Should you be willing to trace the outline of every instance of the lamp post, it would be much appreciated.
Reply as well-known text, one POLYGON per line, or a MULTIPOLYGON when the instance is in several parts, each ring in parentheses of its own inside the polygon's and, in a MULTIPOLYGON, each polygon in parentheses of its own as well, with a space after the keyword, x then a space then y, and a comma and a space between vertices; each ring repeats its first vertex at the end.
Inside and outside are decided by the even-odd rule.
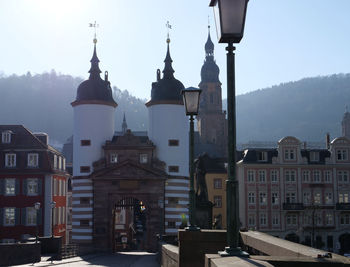
POLYGON ((51 205, 52 213, 52 219, 51 217, 52 221, 52 236, 50 237, 54 238, 54 209, 56 205, 56 203, 57 202, 53 201, 49 204, 51 205))
POLYGON ((38 222, 39 216, 39 211, 41 204, 40 202, 36 202, 34 205, 34 207, 36 211, 36 243, 38 242, 39 228, 39 220, 38 222))
POLYGON ((228 245, 225 250, 218 253, 222 256, 235 256, 248 257, 249 255, 238 247, 239 241, 239 229, 240 225, 239 218, 239 206, 238 183, 236 175, 236 119, 235 96, 235 56, 233 43, 239 43, 243 36, 248 0, 211 0, 209 5, 213 7, 219 43, 228 43, 227 49, 227 106, 228 128, 228 178, 226 181, 226 201, 227 223, 227 241, 228 245))
POLYGON ((186 113, 187 116, 190 116, 190 135, 189 142, 190 140, 189 153, 189 160, 190 182, 190 186, 189 197, 190 201, 189 210, 189 221, 190 225, 184 229, 191 231, 197 231, 201 229, 195 225, 195 220, 194 216, 195 210, 195 203, 194 180, 194 120, 193 116, 198 115, 199 103, 199 99, 201 91, 202 90, 190 87, 181 91, 183 96, 183 100, 185 105, 186 113))

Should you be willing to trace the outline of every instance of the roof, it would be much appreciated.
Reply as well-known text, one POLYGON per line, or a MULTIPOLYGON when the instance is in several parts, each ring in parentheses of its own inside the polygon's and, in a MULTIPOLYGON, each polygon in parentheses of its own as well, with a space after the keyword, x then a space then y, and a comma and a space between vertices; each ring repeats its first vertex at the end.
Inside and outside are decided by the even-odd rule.
MULTIPOLYGON (((107 141, 105 147, 105 148, 109 146, 121 146, 119 147, 126 146, 143 146, 154 147, 153 143, 151 141, 148 137, 147 135, 136 135, 129 129, 128 129, 125 134, 119 135, 114 135, 111 141, 107 141)), ((140 131, 139 134, 142 133, 140 131)), ((147 133, 145 132, 143 132, 143 133, 147 133)))

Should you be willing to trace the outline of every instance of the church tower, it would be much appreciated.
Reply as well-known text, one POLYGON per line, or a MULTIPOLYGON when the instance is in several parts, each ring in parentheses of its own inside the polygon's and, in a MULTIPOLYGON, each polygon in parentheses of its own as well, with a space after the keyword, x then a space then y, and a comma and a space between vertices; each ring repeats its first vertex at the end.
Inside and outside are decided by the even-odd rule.
POLYGON ((346 110, 343 117, 342 122, 342 136, 344 136, 348 138, 350 138, 350 112, 349 114, 348 109, 346 106, 346 110))
POLYGON ((148 132, 149 138, 155 145, 157 158, 165 163, 165 170, 168 174, 165 186, 165 201, 164 206, 165 210, 164 223, 165 234, 172 235, 177 235, 178 228, 181 224, 182 216, 187 216, 189 199, 189 182, 188 178, 189 172, 189 123, 185 113, 185 109, 180 91, 184 89, 184 85, 174 77, 174 71, 172 67, 172 61, 169 46, 170 40, 168 37, 167 42, 167 51, 164 63, 163 77, 161 77, 159 68, 157 71, 157 81, 152 83, 151 100, 145 104, 148 108, 149 124, 148 132))
POLYGON ((198 86, 202 90, 200 102, 199 113, 197 117, 197 127, 199 132, 200 144, 206 144, 207 146, 213 148, 207 153, 211 156, 216 157, 225 157, 227 154, 226 141, 227 143, 227 131, 226 113, 222 111, 222 104, 221 83, 219 79, 219 73, 220 71, 214 59, 214 45, 210 36, 210 26, 208 26, 208 38, 205 44, 205 60, 201 70, 201 81, 198 86))
POLYGON ((71 103, 73 110, 74 123, 73 130, 73 183, 72 232, 72 241, 78 243, 92 243, 93 215, 93 194, 92 181, 89 177, 93 170, 92 163, 103 157, 103 151, 102 147, 107 140, 111 140, 115 129, 114 125, 115 111, 117 105, 112 96, 112 92, 108 78, 108 73, 105 71, 105 80, 101 79, 100 75, 99 62, 96 51, 96 45, 97 41, 95 37, 93 55, 91 61, 90 75, 88 80, 86 80, 79 85, 75 101, 71 103))

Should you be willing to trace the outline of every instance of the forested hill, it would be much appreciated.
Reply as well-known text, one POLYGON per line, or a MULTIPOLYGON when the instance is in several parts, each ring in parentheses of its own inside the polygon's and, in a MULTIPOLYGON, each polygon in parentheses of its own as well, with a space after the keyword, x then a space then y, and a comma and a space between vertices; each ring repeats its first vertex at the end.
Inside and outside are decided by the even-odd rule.
POLYGON ((347 105, 350 107, 350 74, 340 74, 336 75, 308 78, 293 82, 284 83, 279 85, 245 94, 237 97, 237 133, 239 142, 245 142, 253 140, 276 141, 282 137, 289 135, 294 136, 304 141, 324 141, 326 132, 331 133, 331 138, 338 137, 341 135, 341 121, 347 105))
MULTIPOLYGON (((33 132, 38 131, 49 133, 50 143, 57 146, 61 146, 72 134, 73 130, 73 109, 70 104, 75 100, 77 87, 82 82, 82 78, 77 78, 67 75, 58 74, 53 70, 49 73, 31 75, 28 71, 27 75, 20 76, 14 75, 6 77, 0 77, 0 124, 22 124, 33 132)), ((143 130, 147 128, 147 114, 145 105, 145 101, 132 96, 125 90, 123 91, 114 86, 112 89, 114 98, 118 104, 116 115, 116 129, 119 130, 121 126, 124 111, 127 119, 128 127, 134 130, 143 130)))
MULTIPOLYGON (((238 96, 237 101, 237 121, 238 143, 244 143, 251 141, 276 141, 283 136, 292 135, 306 141, 323 141, 327 131, 333 138, 341 135, 341 121, 346 105, 350 105, 350 73, 329 76, 303 79, 299 81, 286 83, 238 96)), ((6 77, 0 77, 0 124, 22 124, 32 131, 48 132, 52 144, 56 145, 64 143, 66 139, 72 135, 73 123, 73 110, 70 104, 75 98, 77 88, 82 79, 56 73, 52 72, 34 75, 29 74, 20 76, 14 75, 6 77)), ((126 113, 128 128, 135 130, 147 130, 148 118, 144 99, 140 99, 131 95, 126 90, 122 91, 113 85, 113 93, 118 106, 116 110, 116 130, 121 130, 122 114, 126 113)))

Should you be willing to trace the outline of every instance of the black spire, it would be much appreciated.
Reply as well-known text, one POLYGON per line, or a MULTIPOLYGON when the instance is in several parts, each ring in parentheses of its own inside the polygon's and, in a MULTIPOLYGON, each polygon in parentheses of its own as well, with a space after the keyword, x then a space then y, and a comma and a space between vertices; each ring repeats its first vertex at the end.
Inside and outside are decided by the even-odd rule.
POLYGON ((122 126, 122 130, 123 134, 125 134, 127 130, 127 123, 126 122, 125 111, 124 114, 122 126))
POLYGON ((90 61, 91 63, 91 67, 89 71, 90 75, 89 79, 93 79, 100 78, 101 69, 100 71, 99 66, 99 62, 100 62, 97 56, 96 49, 96 44, 97 40, 95 38, 94 41, 94 50, 93 55, 90 61))
POLYGON ((207 41, 205 45, 205 50, 207 58, 209 56, 213 56, 214 52, 214 45, 211 39, 210 34, 210 27, 208 24, 208 37, 207 41))
POLYGON ((167 52, 165 60, 164 59, 165 66, 163 70, 163 78, 167 79, 174 78, 174 77, 173 73, 175 72, 173 68, 172 67, 172 62, 173 62, 170 55, 170 51, 169 46, 170 40, 168 37, 167 42, 167 52))

